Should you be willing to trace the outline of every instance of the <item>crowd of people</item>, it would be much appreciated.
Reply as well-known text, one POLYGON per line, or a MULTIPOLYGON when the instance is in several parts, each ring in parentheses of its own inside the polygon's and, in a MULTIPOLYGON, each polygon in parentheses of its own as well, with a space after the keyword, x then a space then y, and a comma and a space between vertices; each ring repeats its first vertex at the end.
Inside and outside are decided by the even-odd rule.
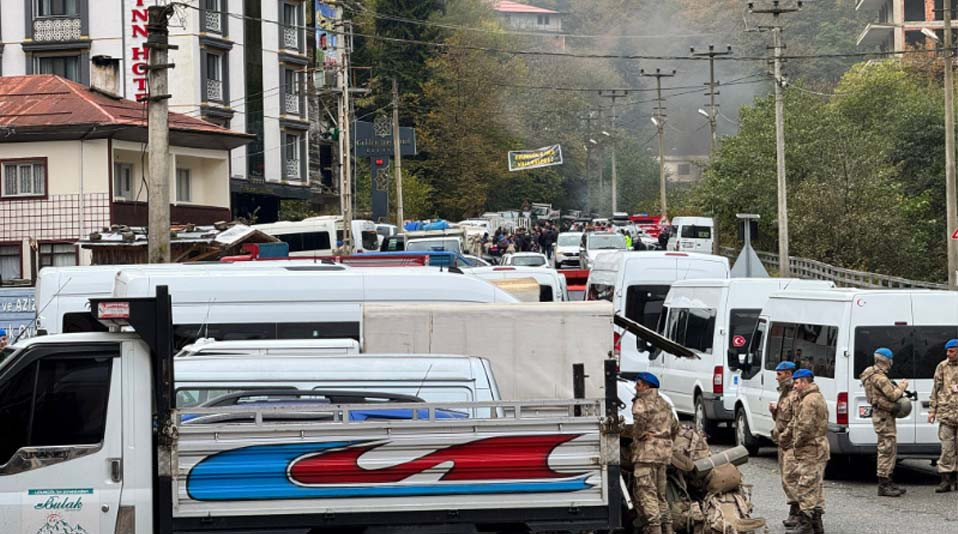
POLYGON ((485 256, 500 257, 505 254, 520 252, 539 252, 551 259, 553 252, 553 244, 558 240, 559 228, 549 221, 538 222, 530 229, 519 227, 512 231, 499 227, 492 236, 485 232, 482 238, 482 249, 485 256))

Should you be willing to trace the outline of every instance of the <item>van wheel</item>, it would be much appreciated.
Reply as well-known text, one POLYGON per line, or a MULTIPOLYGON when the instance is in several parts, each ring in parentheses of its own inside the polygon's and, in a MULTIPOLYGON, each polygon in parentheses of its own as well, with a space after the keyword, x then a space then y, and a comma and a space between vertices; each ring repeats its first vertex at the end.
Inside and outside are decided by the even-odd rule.
POLYGON ((750 455, 754 456, 758 454, 759 450, 759 442, 751 433, 744 410, 740 408, 736 411, 735 426, 735 431, 736 445, 744 446, 750 455))
POLYGON ((706 436, 711 437, 717 429, 717 424, 707 418, 701 394, 696 394, 694 402, 694 409, 693 420, 695 428, 705 434, 706 436))

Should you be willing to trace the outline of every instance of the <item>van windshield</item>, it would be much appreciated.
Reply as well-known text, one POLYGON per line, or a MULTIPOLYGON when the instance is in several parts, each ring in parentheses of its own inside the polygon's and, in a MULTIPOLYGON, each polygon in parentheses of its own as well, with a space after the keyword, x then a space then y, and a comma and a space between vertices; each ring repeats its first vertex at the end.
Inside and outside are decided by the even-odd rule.
POLYGON ((712 228, 708 226, 685 225, 681 227, 681 238, 694 239, 710 239, 712 228))
POLYGON ((893 379, 901 378, 914 379, 932 379, 937 364, 945 358, 944 344, 950 339, 958 337, 958 326, 869 326, 855 328, 854 353, 855 378, 859 378, 864 369, 873 364, 873 356, 875 348, 886 347, 892 350, 895 357, 889 375, 893 379))
POLYGON ((641 324, 646 327, 655 330, 658 324, 664 301, 670 289, 670 285, 634 285, 629 287, 626 294, 625 313, 626 317, 641 324))
POLYGON ((369 230, 371 231, 361 231, 361 241, 363 249, 368 250, 378 250, 379 244, 378 233, 375 231, 369 230))
POLYGON ((625 237, 620 234, 592 234, 588 240, 588 250, 605 249, 626 249, 625 237))

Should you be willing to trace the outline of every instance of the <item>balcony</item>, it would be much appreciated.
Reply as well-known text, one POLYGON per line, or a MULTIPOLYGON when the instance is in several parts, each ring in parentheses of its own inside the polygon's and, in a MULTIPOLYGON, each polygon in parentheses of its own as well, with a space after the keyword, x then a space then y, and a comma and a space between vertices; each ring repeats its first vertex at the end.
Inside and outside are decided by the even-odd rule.
POLYGON ((880 45, 890 39, 894 37, 895 26, 891 24, 873 23, 869 23, 857 40, 857 46, 868 47, 875 47, 880 45))
POLYGON ((208 11, 204 11, 204 31, 222 34, 222 23, 221 25, 222 18, 220 12, 208 11))
POLYGON ((300 100, 299 95, 293 94, 285 93, 283 103, 283 113, 291 115, 300 115, 300 100))
POLYGON ((223 102, 223 82, 219 80, 207 79, 206 82, 206 101, 223 102))
POLYGON ((76 41, 81 39, 81 20, 79 16, 73 15, 68 16, 55 16, 36 18, 33 21, 33 41, 38 42, 63 42, 76 41))
POLYGON ((299 32, 298 28, 292 27, 282 27, 282 44, 284 49, 299 50, 299 32))

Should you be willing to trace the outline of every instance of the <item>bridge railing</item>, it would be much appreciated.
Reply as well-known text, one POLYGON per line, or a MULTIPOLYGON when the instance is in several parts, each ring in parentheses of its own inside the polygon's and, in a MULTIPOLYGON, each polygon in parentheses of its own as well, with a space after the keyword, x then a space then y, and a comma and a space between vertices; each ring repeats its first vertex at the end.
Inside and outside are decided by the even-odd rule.
MULTIPOLYGON (((793 277, 831 281, 840 287, 847 287, 873 289, 878 288, 907 288, 948 289, 947 284, 905 279, 900 277, 854 270, 834 266, 815 260, 789 256, 789 269, 793 277)), ((760 260, 766 268, 779 271, 779 255, 774 253, 756 251, 760 260)), ((739 250, 731 247, 720 247, 720 253, 734 261, 737 257, 739 250)))

